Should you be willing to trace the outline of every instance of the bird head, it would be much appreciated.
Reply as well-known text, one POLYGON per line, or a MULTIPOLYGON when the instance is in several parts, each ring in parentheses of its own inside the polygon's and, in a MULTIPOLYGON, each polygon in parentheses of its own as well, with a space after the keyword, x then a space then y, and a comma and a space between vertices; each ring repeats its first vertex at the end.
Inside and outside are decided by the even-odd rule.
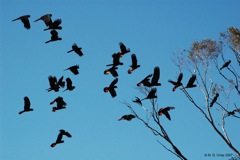
POLYGON ((109 88, 107 87, 106 86, 103 90, 105 93, 109 91, 109 88))
POLYGON ((110 73, 109 70, 105 70, 104 73, 106 75, 108 75, 110 73))
POLYGON ((134 69, 132 68, 131 68, 128 70, 128 74, 131 74, 132 73, 134 69))

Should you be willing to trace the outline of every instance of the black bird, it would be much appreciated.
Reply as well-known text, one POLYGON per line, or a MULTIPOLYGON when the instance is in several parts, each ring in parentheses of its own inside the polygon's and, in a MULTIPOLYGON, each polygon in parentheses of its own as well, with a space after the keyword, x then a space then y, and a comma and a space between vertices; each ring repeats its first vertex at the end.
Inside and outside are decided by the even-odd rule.
POLYGON ((57 84, 59 87, 60 89, 60 87, 64 88, 65 86, 65 82, 63 81, 64 77, 63 75, 58 81, 57 84))
POLYGON ((118 72, 117 71, 118 67, 114 66, 113 66, 110 68, 105 70, 104 73, 105 75, 109 75, 107 74, 111 73, 113 77, 118 77, 118 72))
POLYGON ((140 67, 140 65, 138 65, 137 61, 138 63, 137 58, 135 54, 132 54, 131 57, 132 61, 132 65, 129 67, 131 67, 128 71, 129 75, 130 74, 136 69, 140 67))
POLYGON ((212 107, 217 100, 219 96, 219 93, 216 93, 216 94, 212 100, 210 104, 210 107, 212 107))
POLYGON ((60 87, 58 86, 58 82, 56 77, 54 76, 50 76, 48 77, 50 88, 47 89, 48 93, 49 92, 53 90, 56 92, 58 92, 60 87))
POLYGON ((121 42, 119 42, 121 52, 120 50, 119 54, 121 58, 124 54, 125 54, 129 52, 130 52, 130 48, 127 49, 125 45, 121 42))
POLYGON ((158 82, 160 78, 160 69, 158 66, 154 68, 154 71, 153 76, 151 80, 151 86, 161 86, 161 83, 158 82))
POLYGON ((58 32, 55 30, 51 30, 50 34, 51 32, 51 39, 45 42, 46 43, 52 42, 55 41, 61 40, 63 39, 58 36, 58 32))
POLYGON ((30 16, 31 15, 25 15, 21 16, 11 21, 21 20, 24 25, 24 26, 26 29, 30 29, 31 28, 29 20, 30 16))
POLYGON ((51 23, 50 21, 48 28, 44 29, 44 31, 49 30, 56 29, 61 30, 62 28, 60 25, 62 21, 61 19, 56 19, 55 21, 51 23))
POLYGON ((131 121, 134 117, 135 119, 135 116, 131 114, 127 114, 129 115, 124 115, 117 121, 124 120, 131 121))
POLYGON ((42 16, 38 19, 33 22, 36 22, 40 20, 44 21, 45 24, 48 28, 52 23, 52 18, 51 20, 52 14, 46 14, 42 16))
POLYGON ((50 105, 54 104, 56 101, 57 105, 57 106, 52 108, 53 113, 54 112, 61 109, 65 109, 67 104, 66 103, 63 99, 63 97, 59 97, 61 96, 58 97, 51 102, 50 101, 50 105))
POLYGON ((168 112, 169 111, 173 109, 175 109, 175 107, 169 106, 168 107, 162 108, 159 109, 158 114, 160 117, 163 113, 170 121, 171 119, 171 118, 168 112))
POLYGON ((227 116, 235 115, 235 111, 236 112, 240 113, 240 109, 236 109, 232 111, 229 111, 227 114, 227 116))
POLYGON ((152 78, 152 74, 150 74, 143 79, 143 80, 138 83, 137 82, 137 86, 141 86, 141 85, 149 87, 151 86, 150 79, 151 76, 152 78))
POLYGON ((120 54, 118 53, 114 53, 112 54, 113 62, 112 64, 108 64, 107 66, 114 66, 123 65, 122 61, 121 63, 120 60, 120 54))
POLYGON ((196 79, 196 75, 194 73, 189 80, 185 88, 192 88, 197 86, 194 84, 194 83, 196 79))
POLYGON ((57 144, 64 143, 63 139, 62 141, 63 135, 68 137, 69 138, 73 137, 72 136, 70 133, 65 131, 66 130, 61 129, 60 131, 59 129, 60 133, 58 135, 56 142, 51 144, 51 147, 55 147, 57 144))
POLYGON ((116 88, 118 87, 116 86, 115 86, 118 81, 118 78, 115 78, 108 87, 105 87, 104 90, 105 94, 106 92, 110 92, 110 93, 112 97, 113 98, 117 96, 115 89, 116 88))
POLYGON ((24 110, 19 112, 19 114, 21 114, 25 112, 34 111, 32 110, 34 109, 30 108, 31 104, 29 99, 26 95, 24 98, 24 110))
POLYGON ((78 68, 79 70, 79 65, 75 65, 73 66, 72 66, 64 70, 64 71, 69 70, 75 75, 79 74, 78 68))
POLYGON ((67 87, 66 85, 67 88, 63 91, 63 92, 67 90, 71 91, 76 88, 75 87, 75 86, 72 85, 72 80, 70 78, 66 78, 67 87))
POLYGON ((230 60, 226 62, 225 62, 220 69, 221 70, 224 68, 228 67, 231 62, 231 60, 230 60))
POLYGON ((140 105, 141 107, 142 105, 142 104, 141 100, 137 97, 135 95, 135 100, 132 101, 140 105))
POLYGON ((72 46, 72 50, 70 50, 66 53, 69 53, 73 51, 78 55, 81 56, 83 56, 82 48, 80 47, 78 47, 78 46, 75 42, 72 46))
POLYGON ((182 82, 183 74, 184 73, 180 73, 178 77, 177 82, 170 80, 167 81, 174 85, 173 89, 171 90, 174 91, 178 88, 178 87, 182 85, 181 80, 182 82))
POLYGON ((156 91, 157 93, 157 88, 151 88, 151 89, 146 98, 145 98, 141 100, 150 99, 157 98, 156 91))

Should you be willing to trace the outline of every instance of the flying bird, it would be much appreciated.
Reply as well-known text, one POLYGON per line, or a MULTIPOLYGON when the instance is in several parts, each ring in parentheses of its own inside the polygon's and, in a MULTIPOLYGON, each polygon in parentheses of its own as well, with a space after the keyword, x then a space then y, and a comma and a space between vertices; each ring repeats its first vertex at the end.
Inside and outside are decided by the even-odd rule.
POLYGON ((104 73, 106 75, 108 75, 110 72, 113 77, 118 77, 118 72, 117 71, 118 67, 114 66, 113 66, 110 68, 105 70, 104 73))
POLYGON ((131 121, 134 117, 135 119, 135 116, 131 114, 127 114, 129 115, 124 115, 117 121, 124 120, 131 121))
POLYGON ((75 87, 75 86, 72 85, 72 80, 70 78, 66 78, 67 87, 66 85, 67 88, 62 92, 65 92, 67 90, 71 91, 76 88, 75 87))
POLYGON ((221 70, 224 68, 228 67, 231 62, 231 60, 230 60, 226 62, 225 62, 220 69, 221 70))
POLYGON ((36 22, 40 20, 42 20, 48 28, 52 23, 52 18, 51 20, 52 14, 46 14, 42 16, 33 22, 36 22))
POLYGON ((189 80, 185 88, 192 88, 197 86, 194 84, 194 83, 196 79, 196 75, 194 73, 189 80))
POLYGON ((150 99, 157 98, 156 91, 157 93, 157 88, 151 88, 151 89, 148 94, 146 98, 145 98, 141 100, 150 99))
POLYGON ((57 82, 57 87, 58 85, 60 89, 60 87, 64 88, 65 87, 65 83, 63 79, 64 79, 64 76, 62 76, 57 82))
POLYGON ((151 82, 151 86, 161 86, 161 83, 158 82, 160 78, 160 69, 158 66, 154 68, 153 76, 152 77, 151 82))
POLYGON ((54 76, 50 76, 48 77, 50 88, 47 89, 48 93, 49 92, 53 90, 56 92, 58 92, 60 87, 64 88, 63 87, 65 86, 65 82, 63 80, 64 77, 62 76, 58 81, 57 78, 54 76))
POLYGON ((140 65, 138 65, 137 61, 138 63, 137 58, 135 54, 132 54, 131 57, 132 61, 132 65, 129 66, 131 67, 128 71, 129 75, 130 74, 136 69, 140 67, 140 65))
POLYGON ((115 89, 116 87, 117 89, 116 83, 118 82, 118 78, 115 78, 108 87, 105 87, 104 90, 105 94, 106 92, 110 92, 110 93, 112 97, 113 98, 117 96, 115 89))
POLYGON ((52 42, 55 41, 62 40, 62 38, 58 36, 58 32, 55 30, 51 30, 50 34, 51 32, 51 39, 45 42, 46 43, 52 42))
POLYGON ((210 104, 210 107, 212 107, 217 100, 219 96, 219 93, 216 93, 216 94, 212 100, 210 104))
POLYGON ((169 111, 173 109, 175 109, 175 107, 169 106, 168 107, 162 108, 159 109, 158 114, 160 117, 163 113, 170 121, 171 119, 171 118, 168 112, 169 111))
POLYGON ((169 80, 167 81, 174 85, 173 89, 171 90, 174 91, 178 88, 178 87, 182 85, 181 80, 182 82, 183 74, 184 73, 180 73, 176 82, 171 80, 169 80))
POLYGON ((81 56, 83 56, 82 48, 80 47, 78 47, 78 46, 75 42, 72 46, 72 50, 70 50, 66 53, 69 53, 73 51, 78 55, 81 56))
POLYGON ((125 45, 121 42, 119 42, 121 52, 120 50, 119 54, 121 58, 124 54, 125 54, 129 52, 130 52, 130 48, 127 49, 125 45))
POLYGON ((137 86, 141 86, 141 85, 149 87, 151 86, 150 79, 151 76, 152 78, 152 74, 150 74, 147 76, 142 80, 138 83, 137 82, 137 86))
POLYGON ((29 20, 30 16, 31 15, 25 15, 21 16, 11 21, 21 20, 24 25, 24 26, 26 29, 30 29, 31 28, 29 20))
POLYGON ((79 65, 75 65, 73 66, 72 66, 64 70, 64 71, 69 70, 75 75, 79 74, 78 68, 79 70, 79 65))
POLYGON ((19 114, 21 114, 25 112, 34 111, 32 110, 34 109, 30 108, 31 104, 29 99, 26 95, 24 98, 24 110, 19 112, 19 114))
POLYGON ((73 137, 72 136, 70 133, 65 131, 66 130, 61 129, 60 131, 59 129, 60 133, 58 135, 57 140, 49 146, 54 147, 58 144, 63 143, 65 142, 62 140, 63 136, 67 136, 69 138, 73 137))
POLYGON ((141 102, 140 98, 139 98, 135 96, 135 100, 132 101, 140 105, 141 106, 142 106, 142 102, 141 102))
POLYGON ((49 23, 48 28, 44 29, 44 31, 49 30, 56 29, 60 30, 63 28, 59 25, 63 22, 62 21, 61 19, 56 19, 55 21, 51 23, 52 22, 49 23))
POLYGON ((56 101, 57 105, 57 106, 52 108, 53 113, 54 112, 58 110, 65 109, 67 104, 66 103, 63 99, 63 97, 59 97, 61 96, 58 97, 51 102, 50 101, 50 105, 54 104, 56 101))
POLYGON ((123 65, 122 61, 121 63, 120 60, 120 54, 118 53, 114 53, 112 54, 113 62, 112 64, 105 65, 108 66, 114 66, 123 65))

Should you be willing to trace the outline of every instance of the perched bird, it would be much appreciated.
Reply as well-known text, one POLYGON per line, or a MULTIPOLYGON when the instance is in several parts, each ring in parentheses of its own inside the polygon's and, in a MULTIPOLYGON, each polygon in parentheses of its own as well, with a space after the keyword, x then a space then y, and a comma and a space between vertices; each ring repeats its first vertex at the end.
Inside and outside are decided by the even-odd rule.
POLYGON ((73 66, 72 66, 64 70, 64 71, 69 70, 75 75, 79 74, 78 68, 79 70, 79 65, 75 65, 73 66))
POLYGON ((120 54, 118 53, 114 53, 112 54, 113 62, 112 64, 105 65, 108 66, 114 66, 123 65, 122 61, 121 63, 120 60, 120 54))
POLYGON ((51 32, 51 39, 45 42, 46 43, 52 42, 55 41, 61 40, 63 39, 58 36, 58 32, 55 30, 51 30, 50 34, 51 32))
POLYGON ((72 46, 72 50, 70 50, 66 53, 69 53, 73 51, 78 55, 81 56, 83 56, 82 48, 80 47, 78 47, 78 46, 75 42, 72 46))
POLYGON ((30 108, 31 104, 29 99, 26 95, 24 98, 24 110, 19 112, 19 114, 21 114, 25 112, 34 111, 32 110, 34 109, 30 108))
POLYGON ((31 15, 25 15, 21 16, 11 21, 21 20, 24 25, 24 26, 26 29, 30 29, 31 28, 29 20, 30 16, 31 15))
POLYGON ((121 58, 124 54, 125 54, 129 52, 130 52, 130 48, 127 49, 125 45, 121 42, 119 42, 121 52, 120 50, 119 54, 121 58))
POLYGON ((228 67, 231 62, 231 60, 230 60, 226 62, 225 62, 220 69, 221 70, 224 68, 228 67))
POLYGON ((113 66, 110 68, 105 70, 104 73, 106 75, 108 75, 110 72, 113 77, 118 77, 118 72, 117 71, 118 67, 114 66, 113 66))
POLYGON ((63 28, 59 25, 63 22, 62 21, 61 19, 56 19, 55 21, 51 23, 52 22, 49 23, 48 28, 44 29, 44 31, 49 30, 56 29, 60 30, 63 28))
POLYGON ((160 68, 159 67, 155 67, 154 70, 154 71, 151 81, 151 86, 161 86, 161 83, 158 82, 160 78, 160 68))
POLYGON ((60 131, 59 129, 60 133, 58 135, 56 142, 51 144, 51 147, 55 147, 57 144, 64 143, 63 139, 62 141, 63 136, 67 136, 69 138, 73 137, 72 136, 70 133, 65 131, 66 130, 61 129, 60 131))
POLYGON ((210 107, 212 107, 217 100, 219 96, 219 93, 216 93, 216 94, 212 100, 210 104, 210 107))
POLYGON ((159 109, 158 114, 160 117, 163 113, 170 121, 171 119, 171 118, 168 112, 169 111, 173 109, 175 109, 175 107, 169 106, 168 107, 162 108, 159 109))
POLYGON ((141 107, 142 105, 142 101, 141 103, 140 97, 139 99, 136 95, 135 97, 135 100, 131 100, 134 102, 140 105, 141 107))
POLYGON ((59 97, 61 96, 58 97, 51 102, 50 101, 50 105, 54 104, 56 101, 57 105, 57 106, 52 108, 53 113, 54 112, 61 109, 65 109, 67 104, 66 103, 63 99, 63 97, 59 97))
POLYGON ((124 115, 117 121, 124 120, 131 121, 134 117, 135 119, 135 116, 131 114, 127 114, 129 115, 124 115))
POLYGON ((128 71, 129 75, 130 74, 136 69, 140 67, 140 65, 138 65, 137 61, 138 63, 137 58, 135 54, 132 54, 131 57, 132 61, 132 65, 129 66, 131 67, 128 71))
POLYGON ((141 100, 150 99, 157 98, 156 91, 157 93, 157 88, 151 88, 151 89, 146 98, 145 98, 141 100))
POLYGON ((192 88, 197 86, 194 84, 194 83, 196 79, 196 75, 194 73, 189 80, 185 88, 192 88))
POLYGON ((141 85, 149 87, 151 86, 150 79, 151 76, 152 78, 152 74, 150 74, 147 76, 142 80, 138 83, 137 82, 137 86, 141 86, 141 85))
POLYGON ((167 81, 174 85, 173 89, 171 90, 174 91, 178 88, 178 87, 182 85, 181 80, 182 82, 183 74, 184 73, 180 73, 178 77, 177 82, 170 80, 167 81))
POLYGON ((67 87, 66 85, 67 88, 62 92, 65 92, 67 90, 71 91, 76 88, 75 87, 75 86, 72 85, 72 80, 70 78, 66 78, 67 87))
POLYGON ((116 83, 118 82, 118 78, 115 78, 108 87, 105 87, 104 90, 105 94, 106 92, 110 92, 110 93, 112 97, 113 98, 117 96, 115 89, 116 87, 117 89, 116 83))
POLYGON ((227 112, 227 116, 235 115, 235 111, 236 112, 240 113, 240 109, 235 109, 235 110, 227 112))
POLYGON ((44 21, 45 24, 48 28, 52 23, 52 18, 51 20, 52 14, 46 14, 42 16, 38 19, 33 22, 36 22, 40 20, 44 21))

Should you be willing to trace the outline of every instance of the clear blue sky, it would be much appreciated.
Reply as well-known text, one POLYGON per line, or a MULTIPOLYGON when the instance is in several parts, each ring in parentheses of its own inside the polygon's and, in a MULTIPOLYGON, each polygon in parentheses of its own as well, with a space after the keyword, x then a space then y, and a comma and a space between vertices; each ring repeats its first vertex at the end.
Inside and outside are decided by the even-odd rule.
MULTIPOLYGON (((122 115, 130 113, 127 107, 120 103, 125 100, 129 102, 136 96, 143 97, 135 88, 137 82, 153 71, 154 66, 159 66, 161 70, 161 80, 162 86, 158 88, 158 105, 164 107, 170 105, 177 107, 171 112, 172 122, 163 117, 162 122, 173 141, 188 159, 204 159, 204 153, 233 153, 230 149, 226 146, 196 109, 192 107, 181 92, 171 93, 172 86, 166 81, 177 76, 178 68, 172 63, 173 53, 179 49, 189 48, 190 44, 194 41, 206 38, 218 39, 219 34, 231 26, 240 27, 239 14, 240 0, 204 0, 200 1, 156 0, 151 1, 143 0, 136 1, 126 0, 94 0, 90 1, 68 0, 44 0, 38 1, 22 0, 0 0, 0 65, 1 81, 0 100, 0 160, 64 160, 68 159, 101 160, 111 160, 134 159, 138 160, 155 159, 178 159, 158 144, 155 137, 142 123, 135 119, 130 122, 122 121, 117 121, 122 115), (122 42, 136 54, 141 67, 131 75, 126 74, 131 63, 130 54, 125 55, 122 60, 125 65, 118 68, 119 79, 116 98, 112 99, 109 94, 103 93, 103 88, 111 83, 113 79, 112 75, 105 76, 103 72, 112 60, 111 54, 119 51, 118 42, 122 42), (32 22, 46 13, 51 13, 53 19, 61 18, 63 30, 59 31, 59 35, 64 40, 47 44, 43 43, 50 39, 50 33, 42 30, 46 27, 42 21, 32 22), (70 77, 77 88, 71 92, 47 92, 49 75, 70 77), (65 129, 73 135, 72 139, 64 138, 65 143, 53 148, 49 146, 56 138, 59 129, 65 129), (67 109, 53 113, 49 103, 58 96, 62 96, 67 103, 67 109), (29 96, 34 112, 18 115, 19 111, 23 109, 23 96, 29 96), (30 15, 31 30, 26 30, 20 21, 12 22, 13 19, 26 14, 30 15), (73 43, 77 43, 82 49, 84 56, 79 58, 75 53, 67 54, 73 43), (76 76, 64 69, 76 64, 80 65, 80 74, 76 76)), ((233 144, 240 148, 240 138, 235 136, 239 125, 233 124, 229 118, 229 130, 234 129, 229 134, 236 140, 233 144)), ((146 107, 150 104, 145 102, 146 107)))

